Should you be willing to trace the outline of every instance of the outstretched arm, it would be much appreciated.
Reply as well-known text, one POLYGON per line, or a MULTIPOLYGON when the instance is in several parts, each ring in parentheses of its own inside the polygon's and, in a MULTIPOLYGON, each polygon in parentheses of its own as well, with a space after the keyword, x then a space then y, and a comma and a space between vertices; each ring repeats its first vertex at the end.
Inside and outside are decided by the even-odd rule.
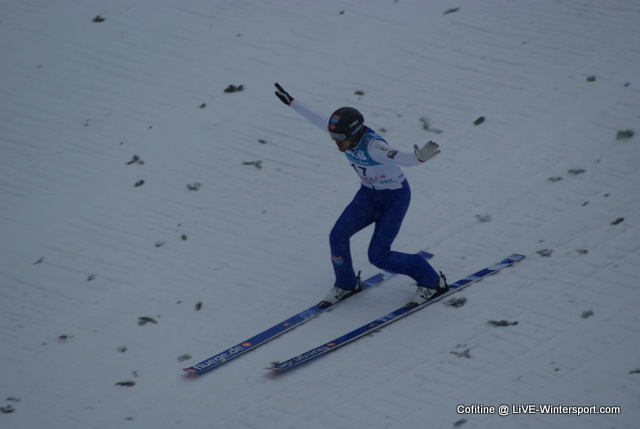
POLYGON ((277 90, 275 94, 283 103, 287 105, 310 122, 328 134, 328 117, 323 114, 293 98, 280 84, 276 83, 275 86, 277 90))
POLYGON ((328 134, 329 132, 327 127, 328 123, 328 116, 326 116, 311 107, 304 104, 297 100, 296 100, 291 103, 291 108, 310 122, 328 134))
MULTIPOLYGON (((440 153, 439 145, 431 141, 420 147, 414 145, 414 153, 397 151, 385 145, 374 145, 374 149, 369 152, 374 160, 381 163, 392 161, 401 166, 411 166, 418 165, 427 161, 440 153)), ((283 103, 289 106, 299 114, 325 132, 328 133, 328 117, 309 106, 293 98, 279 83, 275 83, 276 90, 275 94, 283 103)))
POLYGON ((398 151, 384 143, 377 143, 374 139, 370 144, 369 154, 376 162, 383 163, 387 163, 391 162, 401 166, 408 167, 415 166, 423 163, 440 153, 438 144, 434 142, 428 142, 421 149, 415 144, 413 152, 398 151))

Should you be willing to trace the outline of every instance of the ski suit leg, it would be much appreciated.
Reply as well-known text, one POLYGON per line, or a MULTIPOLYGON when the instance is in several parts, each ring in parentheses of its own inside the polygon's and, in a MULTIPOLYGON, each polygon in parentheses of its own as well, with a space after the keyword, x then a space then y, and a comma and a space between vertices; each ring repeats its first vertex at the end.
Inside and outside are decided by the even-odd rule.
POLYGON ((375 229, 369 247, 368 254, 370 262, 378 268, 409 276, 421 286, 433 286, 439 284, 439 275, 423 257, 417 254, 409 254, 391 251, 391 246, 399 231, 403 220, 409 206, 411 197, 410 188, 406 180, 402 189, 374 191, 378 206, 378 215, 375 222, 375 229))
POLYGON ((375 221, 375 208, 374 203, 368 194, 368 189, 362 186, 350 204, 345 209, 336 222, 330 233, 330 243, 332 262, 336 278, 335 285, 344 289, 351 289, 355 287, 357 282, 356 276, 353 267, 350 249, 350 238, 355 234, 370 225, 375 221))

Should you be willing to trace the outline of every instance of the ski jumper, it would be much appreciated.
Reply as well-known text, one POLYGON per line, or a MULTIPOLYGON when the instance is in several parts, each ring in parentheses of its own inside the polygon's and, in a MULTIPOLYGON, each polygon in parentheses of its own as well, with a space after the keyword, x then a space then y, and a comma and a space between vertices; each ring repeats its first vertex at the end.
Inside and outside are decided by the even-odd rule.
MULTIPOLYGON (((409 185, 400 166, 413 166, 422 164, 413 153, 398 151, 389 146, 385 140, 371 129, 365 126, 363 135, 356 146, 344 152, 348 162, 360 178, 361 186, 353 199, 337 220, 330 234, 331 257, 336 278, 335 286, 345 289, 354 289, 358 283, 353 267, 350 249, 350 237, 374 223, 375 227, 368 251, 369 261, 378 268, 409 276, 421 286, 433 287, 439 284, 440 276, 422 256, 391 251, 391 246, 399 232, 401 225, 410 203, 411 193, 409 185)), ((328 117, 295 99, 290 105, 296 112, 327 133, 328 117)))

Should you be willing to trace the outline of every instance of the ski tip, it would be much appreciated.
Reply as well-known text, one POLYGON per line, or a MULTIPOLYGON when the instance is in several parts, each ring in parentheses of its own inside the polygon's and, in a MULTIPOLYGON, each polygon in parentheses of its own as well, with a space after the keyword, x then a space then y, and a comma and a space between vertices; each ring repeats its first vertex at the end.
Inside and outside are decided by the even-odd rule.
POLYGON ((292 361, 294 360, 290 359, 290 360, 284 361, 274 361, 270 362, 270 366, 266 367, 266 369, 267 369, 274 372, 275 373, 281 373, 294 367, 298 365, 292 361))
POLYGON ((273 365, 275 366, 266 367, 265 369, 272 371, 274 373, 280 373, 284 371, 284 368, 279 367, 278 365, 273 365))
POLYGON ((510 258, 516 262, 521 260, 525 258, 526 256, 522 254, 512 254, 510 258))
POLYGON ((281 370, 280 366, 282 362, 282 361, 275 360, 270 362, 270 366, 266 367, 265 369, 271 370, 274 371, 279 371, 281 370))

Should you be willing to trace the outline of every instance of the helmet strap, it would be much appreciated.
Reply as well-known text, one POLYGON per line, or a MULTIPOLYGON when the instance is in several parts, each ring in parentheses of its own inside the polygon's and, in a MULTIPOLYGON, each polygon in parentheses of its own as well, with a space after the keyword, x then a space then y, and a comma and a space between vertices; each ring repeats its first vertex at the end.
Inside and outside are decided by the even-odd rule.
POLYGON ((353 138, 352 143, 349 149, 351 150, 358 146, 358 145, 364 134, 364 126, 362 126, 357 135, 357 137, 353 136, 351 137, 353 138))

